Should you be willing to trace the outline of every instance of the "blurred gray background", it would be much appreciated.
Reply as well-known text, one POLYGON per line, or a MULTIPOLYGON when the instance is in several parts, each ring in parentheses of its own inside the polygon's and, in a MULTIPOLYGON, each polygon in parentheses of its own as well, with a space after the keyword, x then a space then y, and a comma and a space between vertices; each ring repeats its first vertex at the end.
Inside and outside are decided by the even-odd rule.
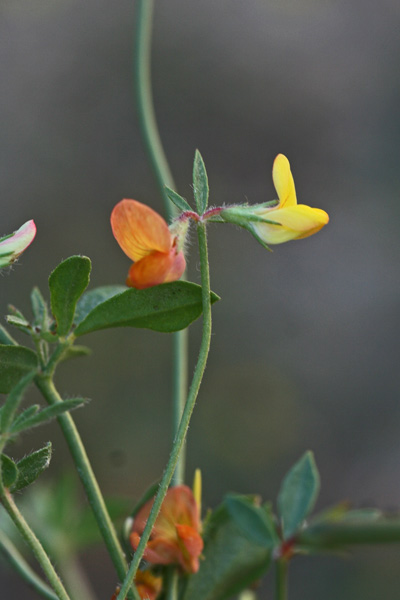
MULTIPOLYGON (((272 159, 281 151, 290 159, 300 202, 327 210, 331 223, 315 237, 274 247, 273 254, 267 252, 247 233, 229 226, 212 226, 209 230, 212 287, 223 299, 214 308, 214 332, 209 364, 189 433, 187 481, 197 466, 203 470, 205 508, 217 505, 226 491, 260 492, 264 499, 275 499, 283 475, 307 448, 314 449, 323 482, 318 508, 346 499, 358 506, 376 505, 389 510, 400 506, 399 300, 400 88, 400 3, 396 0, 250 0, 156 2, 153 60, 154 99, 161 133, 180 194, 191 200, 191 169, 195 147, 201 151, 208 169, 212 204, 267 201, 276 197, 271 178, 272 159)), ((92 286, 124 282, 130 263, 112 237, 108 219, 113 206, 123 197, 134 198, 163 211, 139 135, 133 98, 132 56, 135 3, 130 1, 0 0, 1 98, 1 233, 9 233, 33 217, 38 227, 37 239, 13 269, 1 279, 1 312, 10 301, 29 315, 29 292, 36 283, 47 296, 47 275, 63 258, 80 253, 93 259, 92 286)), ((74 415, 105 494, 135 499, 162 473, 169 451, 171 337, 144 331, 123 329, 92 334, 86 338, 93 356, 61 366, 57 381, 62 394, 92 397, 90 405, 74 415)), ((290 576, 291 600, 400 598, 399 548, 357 550, 354 558, 306 558, 294 560, 290 576)), ((70 465, 68 451, 55 423, 26 436, 12 448, 15 459, 51 438, 55 457, 45 478, 55 478, 70 465)), ((100 599, 109 600, 117 580, 105 551, 92 549, 82 557, 100 599)), ((1 595, 11 600, 36 598, 3 562, 0 566, 1 595)), ((201 322, 191 327, 191 365, 195 362, 201 331, 201 322)), ((188 278, 199 281, 198 264, 193 233, 188 278)), ((262 597, 272 598, 268 575, 262 597)))

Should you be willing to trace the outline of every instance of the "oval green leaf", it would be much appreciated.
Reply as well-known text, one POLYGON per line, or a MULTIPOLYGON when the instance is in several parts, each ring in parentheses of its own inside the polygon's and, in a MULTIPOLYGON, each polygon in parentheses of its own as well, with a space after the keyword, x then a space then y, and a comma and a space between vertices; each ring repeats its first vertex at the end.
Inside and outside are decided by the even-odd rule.
POLYGON ((50 441, 42 448, 34 452, 17 462, 18 473, 18 477, 15 483, 12 485, 11 490, 13 492, 20 490, 29 485, 38 478, 41 473, 49 466, 52 452, 52 445, 50 441))
POLYGON ((12 389, 20 380, 23 377, 32 371, 37 369, 38 366, 36 354, 30 349, 22 346, 0 345, 0 393, 9 393, 12 389))
POLYGON ((51 302, 51 309, 57 323, 57 334, 64 337, 69 331, 72 325, 77 302, 89 283, 91 267, 91 262, 89 258, 82 256, 73 256, 60 263, 49 277, 49 283, 51 302))
MULTIPOLYGON (((161 332, 172 332, 186 328, 190 323, 199 317, 202 311, 202 291, 199 285, 187 282, 179 281, 164 284, 143 290, 139 290, 131 288, 120 294, 116 295, 95 307, 83 320, 78 326, 74 332, 76 336, 80 336, 95 331, 107 328, 128 326, 130 327, 145 328, 161 332)), ((220 298, 211 291, 211 302, 213 303, 220 298)))
POLYGON ((312 451, 307 451, 295 465, 290 470, 284 479, 278 497, 278 511, 282 526, 284 539, 290 538, 297 530, 313 508, 319 492, 320 486, 320 478, 312 451))
POLYGON ((230 515, 234 521, 250 541, 266 548, 272 548, 278 540, 273 524, 266 512, 261 506, 255 505, 253 499, 247 496, 233 494, 229 494, 226 498, 226 504, 230 515))

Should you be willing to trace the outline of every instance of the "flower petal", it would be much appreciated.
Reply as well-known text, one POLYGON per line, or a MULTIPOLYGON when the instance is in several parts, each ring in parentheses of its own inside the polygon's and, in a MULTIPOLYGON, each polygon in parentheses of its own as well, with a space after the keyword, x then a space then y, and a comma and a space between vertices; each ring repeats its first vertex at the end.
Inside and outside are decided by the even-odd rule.
POLYGON ((134 200, 124 199, 117 204, 114 208, 111 215, 111 226, 115 237, 118 243, 127 256, 134 261, 138 261, 153 251, 168 253, 172 246, 173 242, 173 238, 164 219, 151 208, 141 203, 134 200))
POLYGON ((133 287, 137 289, 143 289, 164 283, 178 280, 182 275, 186 267, 186 263, 183 252, 176 253, 174 246, 168 253, 155 251, 149 254, 132 265, 130 269, 126 283, 129 287, 133 287))
POLYGON ((36 234, 36 225, 32 219, 24 224, 14 233, 5 237, 0 243, 0 266, 6 266, 16 260, 21 253, 31 244, 36 234))
POLYGON ((274 160, 272 174, 275 188, 277 192, 279 200, 279 208, 293 206, 297 204, 296 192, 293 177, 290 168, 290 164, 287 158, 283 154, 279 154, 274 160))
POLYGON ((295 239, 299 239, 307 237, 319 231, 325 225, 329 222, 329 216, 325 211, 304 205, 297 205, 283 208, 271 209, 268 214, 272 220, 277 221, 281 225, 275 225, 259 223, 252 223, 255 234, 268 244, 278 244, 295 239))
POLYGON ((204 546, 203 540, 197 531, 192 526, 181 524, 176 524, 176 528, 179 540, 184 549, 180 556, 180 563, 183 569, 187 572, 194 573, 198 571, 199 567, 199 556, 200 556, 204 546))

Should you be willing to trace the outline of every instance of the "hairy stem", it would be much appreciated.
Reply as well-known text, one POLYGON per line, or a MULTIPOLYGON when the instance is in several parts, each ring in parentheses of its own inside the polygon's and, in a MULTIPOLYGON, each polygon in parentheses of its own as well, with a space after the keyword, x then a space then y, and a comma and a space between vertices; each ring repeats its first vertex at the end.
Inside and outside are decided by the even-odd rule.
MULTIPOLYGON (((71 600, 42 545, 23 517, 15 503, 9 491, 0 483, 0 494, 1 502, 23 538, 30 548, 40 565, 56 595, 59 600, 71 600)), ((46 586, 36 578, 35 582, 36 588, 40 587, 42 595, 46 590, 46 586)), ((32 585, 35 579, 29 576, 29 572, 24 569, 24 578, 29 580, 32 585)), ((20 573, 22 570, 22 563, 19 562, 20 573)), ((47 595, 48 598, 55 597, 47 595)), ((14 560, 16 556, 14 552, 14 560)))
POLYGON ((58 596, 53 591, 33 570, 8 537, 0 529, 0 551, 5 555, 9 562, 27 584, 40 595, 47 600, 58 600, 58 596))
MULTIPOLYGON (((127 570, 127 565, 125 556, 111 520, 101 492, 87 455, 86 451, 74 422, 70 414, 66 413, 59 416, 58 420, 68 445, 94 515, 112 561, 119 577, 121 581, 125 578, 127 570)), ((45 374, 36 376, 36 384, 50 406, 62 403, 62 399, 56 389, 52 378, 45 374)), ((134 597, 133 590, 127 590, 126 595, 130 598, 134 597)))
POLYGON ((126 593, 134 579, 152 530, 173 475, 181 451, 184 444, 189 425, 206 365, 210 346, 212 322, 211 315, 210 286, 207 241, 205 223, 199 222, 197 226, 198 234, 201 272, 203 317, 202 339, 199 354, 187 400, 168 463, 165 470, 145 528, 126 577, 119 594, 117 600, 125 600, 126 593))

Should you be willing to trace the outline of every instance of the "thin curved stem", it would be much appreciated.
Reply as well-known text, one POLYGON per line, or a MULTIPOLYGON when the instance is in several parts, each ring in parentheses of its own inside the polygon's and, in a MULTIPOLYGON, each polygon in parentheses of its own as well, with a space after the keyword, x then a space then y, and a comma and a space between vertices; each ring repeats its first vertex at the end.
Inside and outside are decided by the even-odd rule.
MULTIPOLYGON (((66 413, 58 416, 58 421, 65 437, 90 504, 108 551, 118 575, 121 580, 125 578, 128 567, 123 550, 116 534, 115 529, 111 520, 101 492, 80 436, 75 424, 70 414, 66 413)), ((36 384, 50 406, 62 403, 62 399, 57 390, 51 377, 44 375, 38 375, 36 378, 36 384)), ((125 594, 130 598, 134 598, 134 592, 128 589, 125 594)))
MULTIPOLYGON (((137 14, 134 59, 134 78, 136 105, 141 134, 143 139, 148 157, 156 179, 160 194, 163 198, 166 212, 169 220, 177 216, 177 209, 168 198, 165 191, 165 185, 175 190, 175 184, 162 144, 158 129, 153 102, 151 80, 151 56, 152 24, 154 8, 154 0, 137 0, 137 14)), ((175 439, 179 426, 186 400, 188 387, 188 330, 183 330, 173 334, 173 388, 172 392, 173 406, 172 429, 172 439, 175 439)), ((184 482, 185 460, 185 454, 184 449, 180 455, 172 481, 172 485, 178 485, 184 482)))
POLYGON ((210 346, 212 325, 208 255, 205 223, 199 221, 197 225, 201 273, 203 317, 202 339, 197 362, 187 400, 168 463, 165 470, 146 525, 125 580, 118 595, 117 600, 124 600, 128 589, 134 579, 152 530, 173 475, 179 455, 182 450, 202 379, 204 374, 210 346))
POLYGON ((55 593, 58 600, 70 600, 70 598, 42 545, 20 512, 13 499, 9 491, 0 483, 0 492, 1 502, 23 538, 33 552, 55 593))
POLYGON ((53 591, 33 570, 9 538, 0 529, 0 551, 7 557, 8 561, 14 568, 25 582, 40 595, 47 600, 58 600, 58 596, 53 591))

